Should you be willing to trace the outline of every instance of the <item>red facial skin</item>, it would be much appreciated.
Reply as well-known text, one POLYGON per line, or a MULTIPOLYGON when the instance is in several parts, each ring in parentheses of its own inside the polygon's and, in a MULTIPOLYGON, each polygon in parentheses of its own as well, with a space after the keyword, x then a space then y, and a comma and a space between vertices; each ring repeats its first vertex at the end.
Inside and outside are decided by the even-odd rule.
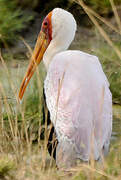
POLYGON ((47 37, 45 38, 49 39, 50 42, 52 39, 52 23, 51 22, 52 12, 50 12, 45 18, 42 24, 41 31, 45 33, 47 37))

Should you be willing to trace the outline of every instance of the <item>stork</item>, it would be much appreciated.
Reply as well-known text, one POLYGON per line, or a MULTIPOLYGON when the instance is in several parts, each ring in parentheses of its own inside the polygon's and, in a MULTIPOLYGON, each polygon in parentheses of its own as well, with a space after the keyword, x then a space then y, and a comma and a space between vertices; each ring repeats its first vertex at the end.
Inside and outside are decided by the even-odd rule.
POLYGON ((63 166, 67 168, 71 167, 75 164, 77 159, 80 159, 84 161, 89 161, 92 155, 95 160, 97 160, 101 157, 102 153, 106 153, 108 151, 112 129, 112 95, 109 89, 109 83, 102 69, 102 67, 97 57, 78 50, 67 50, 74 38, 77 27, 76 22, 72 14, 65 10, 60 8, 56 8, 47 15, 43 21, 40 33, 39 33, 38 37, 32 57, 25 76, 22 82, 19 93, 19 100, 21 100, 28 84, 36 68, 39 64, 42 59, 44 63, 47 71, 46 78, 44 82, 44 90, 46 98, 46 102, 48 109, 50 113, 50 118, 54 126, 56 133, 58 141, 56 152, 56 162, 57 166, 61 168, 63 166))

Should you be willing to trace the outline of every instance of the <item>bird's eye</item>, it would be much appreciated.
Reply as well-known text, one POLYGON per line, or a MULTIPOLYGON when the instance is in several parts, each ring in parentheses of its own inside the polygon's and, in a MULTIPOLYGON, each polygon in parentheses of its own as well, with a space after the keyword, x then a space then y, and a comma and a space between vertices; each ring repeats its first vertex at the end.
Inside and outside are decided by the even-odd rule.
POLYGON ((45 23, 44 21, 44 26, 47 26, 48 25, 47 20, 45 23))

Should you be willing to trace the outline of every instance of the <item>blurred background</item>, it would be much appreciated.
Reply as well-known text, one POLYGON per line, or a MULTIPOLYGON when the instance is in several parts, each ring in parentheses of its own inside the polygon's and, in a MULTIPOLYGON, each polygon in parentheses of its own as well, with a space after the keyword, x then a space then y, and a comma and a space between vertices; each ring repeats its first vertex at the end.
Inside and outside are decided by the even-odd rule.
MULTIPOLYGON (((10 178, 12 177, 16 178, 16 174, 7 174, 12 168, 13 172, 17 168, 17 175, 21 176, 17 180, 22 179, 26 179, 26 173, 29 172, 28 174, 29 179, 36 179, 36 175, 40 175, 40 170, 38 167, 42 166, 40 158, 40 148, 43 154, 44 151, 42 147, 43 143, 44 135, 46 127, 44 125, 45 118, 44 113, 43 83, 46 73, 43 64, 41 63, 38 69, 31 81, 24 96, 22 105, 18 104, 17 100, 19 88, 27 68, 31 54, 35 44, 44 17, 53 9, 57 7, 60 7, 71 12, 74 16, 77 22, 78 26, 75 38, 69 49, 77 49, 98 56, 104 71, 108 78, 113 98, 113 115, 114 119, 113 123, 112 144, 111 143, 112 150, 106 163, 105 172, 112 176, 120 176, 121 158, 120 140, 121 136, 121 0, 52 0, 0 0, 0 78, 0 128, 1 132, 0 139, 0 157, 3 157, 0 161, 0 177, 5 178, 6 176, 10 178), (37 149, 33 149, 33 144, 36 144, 38 141, 37 149), (8 156, 11 152, 15 154, 15 158, 13 155, 9 157, 8 156), (21 168, 25 168, 23 174, 21 174, 21 168), (36 167, 34 166, 34 162, 38 163, 36 167), (31 168, 27 165, 27 161, 31 168), (36 168, 36 172, 32 170, 36 168)), ((80 176, 79 173, 79 178, 83 176, 84 177, 90 178, 90 174, 85 173, 85 169, 80 176)), ((51 174, 53 178, 60 179, 60 177, 51 174)), ((97 178, 96 173, 92 179, 97 178)), ((54 172, 55 175, 58 172, 54 172)))
MULTIPOLYGON (((97 28, 90 19, 84 9, 79 3, 79 1, 65 0, 55 0, 51 1, 47 0, 48 1, 40 0, 0 0, 0 47, 3 53, 4 58, 13 64, 13 66, 18 67, 18 62, 17 64, 12 61, 13 59, 20 60, 24 59, 28 59, 29 55, 30 55, 25 44, 26 42, 33 50, 36 40, 36 39, 41 27, 41 23, 46 14, 54 8, 59 7, 63 8, 71 12, 74 16, 78 23, 78 27, 76 37, 73 43, 70 48, 73 49, 77 49, 81 50, 97 55, 100 59, 111 84, 111 88, 113 95, 113 103, 121 103, 121 84, 120 79, 121 73, 120 68, 118 65, 119 60, 115 52, 115 48, 113 48, 105 42, 105 38, 103 38, 97 28)), ((107 34, 120 51, 121 47, 120 34, 121 36, 121 30, 119 26, 121 24, 117 24, 116 17, 114 13, 114 9, 112 7, 110 0, 84 0, 83 2, 96 13, 103 18, 105 18, 109 23, 113 25, 116 30, 117 27, 117 33, 115 30, 103 23, 101 19, 98 22, 104 30, 106 30, 107 34)), ((119 18, 121 17, 121 0, 113 0, 114 4, 117 10, 119 18)))
MULTIPOLYGON (((52 0, 54 1, 46 0, 48 1, 40 0, 10 0, 12 1, 6 0, 0 0, 0 25, 1 23, 0 30, 0 41, 1 47, 5 43, 9 43, 13 44, 13 40, 17 40, 17 35, 21 35, 29 33, 25 31, 30 31, 31 26, 40 18, 42 20, 45 15, 54 8, 56 7, 60 7, 65 9, 69 11, 73 14, 77 21, 79 25, 89 26, 93 25, 92 24, 88 18, 82 7, 75 1, 71 0, 52 0)), ((96 12, 103 17, 109 18, 108 20, 113 22, 112 17, 114 16, 112 7, 110 1, 111 0, 101 0, 103 1, 95 0, 84 0, 84 3, 94 10, 96 12)), ((119 17, 121 14, 121 0, 114 0, 115 5, 119 14, 119 17)), ((39 27, 41 24, 41 20, 39 23, 38 21, 39 27)))

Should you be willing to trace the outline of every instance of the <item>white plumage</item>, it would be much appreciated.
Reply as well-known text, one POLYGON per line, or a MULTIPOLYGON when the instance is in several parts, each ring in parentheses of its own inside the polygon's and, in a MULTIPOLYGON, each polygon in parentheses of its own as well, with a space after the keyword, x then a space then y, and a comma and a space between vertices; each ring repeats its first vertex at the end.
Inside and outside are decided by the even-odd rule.
POLYGON ((94 159, 99 160, 103 147, 106 152, 109 145, 112 128, 112 97, 109 88, 109 84, 97 57, 84 53, 80 51, 65 51, 55 55, 49 67, 44 87, 45 91, 47 105, 51 115, 51 119, 53 123, 56 130, 57 136, 59 143, 65 139, 74 145, 76 149, 77 158, 87 161, 90 159, 92 146, 94 146, 94 159))
POLYGON ((74 38, 77 25, 75 20, 73 16, 68 12, 60 8, 56 8, 51 12, 47 15, 42 24, 42 27, 36 43, 34 51, 26 74, 22 82, 19 94, 19 100, 21 100, 28 84, 37 66, 43 58, 44 63, 47 71, 47 75, 44 83, 44 87, 46 98, 47 106, 50 112, 50 117, 55 129, 57 136, 58 142, 56 153, 56 162, 58 167, 70 167, 75 164, 77 159, 81 159, 85 161, 89 161, 91 156, 96 160, 98 160, 103 152, 106 153, 108 150, 112 129, 112 97, 111 93, 109 89, 109 84, 107 79, 103 71, 100 63, 97 57, 80 51, 73 51, 67 50, 69 46, 74 38))
POLYGON ((51 42, 46 52, 49 55, 44 58, 44 62, 48 63, 47 59, 50 59, 48 64, 47 75, 44 85, 46 98, 47 106, 50 112, 51 117, 51 121, 53 122, 57 135, 58 140, 60 144, 57 149, 57 163, 59 167, 63 163, 70 167, 75 159, 79 158, 85 161, 89 160, 93 150, 94 159, 98 160, 102 154, 102 150, 107 151, 109 145, 112 129, 112 97, 111 93, 109 89, 109 84, 107 79, 103 71, 100 63, 97 57, 80 51, 64 51, 70 44, 73 39, 73 33, 75 32, 76 28, 75 22, 73 16, 65 11, 60 9, 56 9, 57 15, 53 14, 52 18, 53 30, 55 27, 57 21, 57 26, 59 26, 57 29, 60 36, 54 32, 52 44, 51 42), (61 16, 58 15, 58 11, 61 12, 61 16), (67 149, 65 144, 69 144, 67 149), (72 18, 71 24, 69 18, 72 18), (74 148, 71 153, 71 147, 74 148), (63 25, 64 27, 64 36, 63 33, 63 25), (54 44, 53 49, 50 47, 54 44), (65 47, 63 45, 68 42, 65 47), (54 18, 58 16, 58 19, 54 18), (68 22, 70 23, 68 26, 68 22), (62 151, 63 153, 59 152, 62 151))
POLYGON ((58 53, 67 50, 69 46, 73 40, 75 35, 75 32, 77 27, 76 22, 73 16, 68 12, 64 10, 59 8, 55 8, 52 12, 52 16, 51 20, 52 26, 52 38, 51 42, 48 47, 44 54, 43 59, 46 69, 48 69, 48 67, 54 55, 58 53))

